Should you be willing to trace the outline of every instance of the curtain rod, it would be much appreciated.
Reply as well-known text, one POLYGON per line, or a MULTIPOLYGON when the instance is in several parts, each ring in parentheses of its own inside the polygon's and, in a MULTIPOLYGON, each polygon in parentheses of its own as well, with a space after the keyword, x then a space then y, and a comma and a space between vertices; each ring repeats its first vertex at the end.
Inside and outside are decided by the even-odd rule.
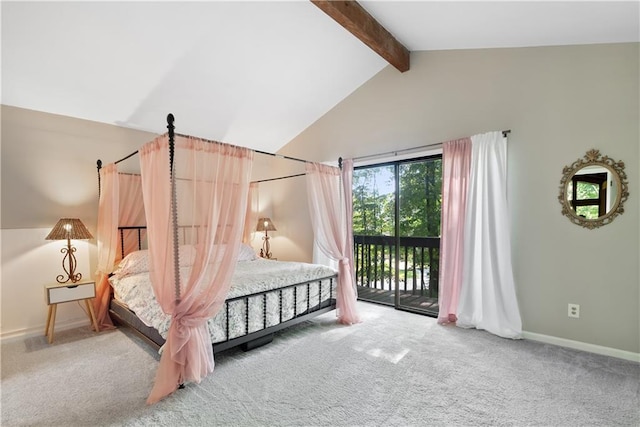
MULTIPOLYGON (((300 173, 296 174, 278 177, 259 180, 253 181, 250 182, 252 183, 259 183, 278 180, 291 178, 295 177, 304 176, 307 174, 305 173, 300 173)), ((137 176, 141 176, 141 174, 140 173, 118 172, 118 175, 137 176)), ((189 179, 181 178, 176 178, 179 180, 187 180, 189 179)))
MULTIPOLYGON (((248 148, 256 153, 273 156, 274 157, 286 159, 305 163, 309 163, 309 161, 288 156, 269 152, 258 150, 248 148)), ((239 147, 236 145, 230 144, 198 137, 193 136, 179 133, 175 133, 174 135, 189 138, 197 138, 207 142, 213 143, 224 144, 236 147, 239 147)), ((245 146, 240 148, 246 148, 245 146)))
POLYGON ((116 164, 117 164, 125 160, 126 160, 135 155, 138 154, 138 150, 137 150, 123 158, 118 160, 113 163, 116 164))
MULTIPOLYGON (((438 148, 442 146, 443 142, 438 142, 440 143, 436 143, 410 148, 397 150, 381 153, 375 154, 355 157, 351 160, 355 161, 375 158, 378 157, 385 156, 393 154, 395 156, 403 153, 410 152, 423 149, 434 148, 438 148)), ((510 128, 509 130, 503 130, 502 133, 503 137, 505 137, 511 132, 510 128)))
MULTIPOLYGON (((306 175, 306 173, 301 173, 285 176, 273 178, 251 181, 251 183, 260 183, 279 180, 284 179, 292 178, 306 175)), ((99 172, 102 166, 101 160, 98 160, 98 192, 100 196, 101 189, 100 180, 100 176, 99 172)), ((138 173, 118 172, 118 175, 142 176, 138 173)), ((124 227, 119 227, 122 228, 124 227)))
POLYGON ((255 152, 260 154, 269 155, 274 157, 279 158, 295 161, 305 163, 313 163, 312 161, 296 158, 280 154, 267 152, 259 150, 252 150, 255 152))
MULTIPOLYGON (((313 163, 309 161, 280 154, 274 153, 258 150, 251 150, 257 153, 262 154, 284 159, 306 163, 313 163)), ((198 137, 194 137, 189 135, 179 133, 175 133, 176 136, 184 137, 189 138, 197 138, 210 143, 221 143, 221 142, 198 137)), ((113 163, 117 164, 125 160, 126 160, 135 155, 138 154, 138 150, 137 150, 123 158, 116 161, 113 163)), ((231 143, 226 145, 232 145, 231 143)))
POLYGON ((250 183, 260 183, 265 182, 278 180, 291 178, 295 177, 304 176, 307 174, 305 173, 298 173, 300 174, 296 174, 285 176, 267 179, 253 181, 250 183))

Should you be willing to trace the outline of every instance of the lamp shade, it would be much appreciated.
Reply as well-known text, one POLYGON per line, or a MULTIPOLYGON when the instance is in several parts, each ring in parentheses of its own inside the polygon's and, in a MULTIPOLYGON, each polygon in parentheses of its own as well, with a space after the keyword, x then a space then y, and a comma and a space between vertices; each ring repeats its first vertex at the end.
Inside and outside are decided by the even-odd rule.
POLYGON ((277 231, 270 218, 266 217, 262 218, 259 218, 256 229, 256 231, 277 231))
POLYGON ((56 224, 49 234, 46 236, 45 240, 65 240, 69 239, 71 240, 92 239, 93 237, 91 233, 87 229, 80 219, 74 218, 61 218, 56 224))

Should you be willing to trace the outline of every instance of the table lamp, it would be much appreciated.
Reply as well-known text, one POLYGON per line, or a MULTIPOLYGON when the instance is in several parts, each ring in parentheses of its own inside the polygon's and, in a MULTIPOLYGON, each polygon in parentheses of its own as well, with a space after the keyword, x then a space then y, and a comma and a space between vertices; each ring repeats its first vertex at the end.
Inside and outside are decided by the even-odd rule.
POLYGON ((61 249, 61 253, 65 254, 62 263, 66 276, 61 274, 56 277, 57 283, 66 283, 70 281, 75 283, 81 280, 82 276, 80 273, 75 273, 77 262, 74 254, 77 249, 71 245, 71 240, 92 239, 93 237, 81 221, 80 219, 74 218, 61 218, 44 240, 67 240, 67 246, 61 249), (66 261, 68 268, 65 264, 66 261))
POLYGON ((263 237, 264 243, 263 241, 263 246, 260 252, 260 256, 264 258, 270 259, 272 257, 272 253, 270 251, 270 245, 269 240, 268 231, 277 231, 270 218, 266 217, 263 218, 259 218, 256 229, 256 231, 265 231, 265 236, 263 237))

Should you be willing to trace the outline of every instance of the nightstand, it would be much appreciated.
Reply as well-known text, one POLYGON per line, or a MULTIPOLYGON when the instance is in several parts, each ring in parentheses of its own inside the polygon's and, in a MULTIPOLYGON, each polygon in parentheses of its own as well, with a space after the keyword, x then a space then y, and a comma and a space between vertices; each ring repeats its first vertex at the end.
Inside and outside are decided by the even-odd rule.
POLYGON ((87 309, 87 313, 96 331, 98 331, 97 321, 90 300, 95 297, 95 282, 77 282, 79 283, 49 285, 45 286, 45 292, 46 302, 49 306, 47 320, 45 330, 45 335, 48 339, 49 344, 53 342, 55 319, 58 304, 75 301, 84 301, 87 309))

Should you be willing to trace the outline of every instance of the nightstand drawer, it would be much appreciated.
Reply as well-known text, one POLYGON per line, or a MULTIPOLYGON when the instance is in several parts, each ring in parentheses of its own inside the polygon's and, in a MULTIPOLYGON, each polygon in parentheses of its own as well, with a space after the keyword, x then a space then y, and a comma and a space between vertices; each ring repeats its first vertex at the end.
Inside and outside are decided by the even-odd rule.
POLYGON ((47 298, 47 304, 56 304, 70 301, 86 299, 95 297, 95 282, 86 282, 86 283, 67 285, 57 285, 47 286, 47 290, 46 294, 47 298))

